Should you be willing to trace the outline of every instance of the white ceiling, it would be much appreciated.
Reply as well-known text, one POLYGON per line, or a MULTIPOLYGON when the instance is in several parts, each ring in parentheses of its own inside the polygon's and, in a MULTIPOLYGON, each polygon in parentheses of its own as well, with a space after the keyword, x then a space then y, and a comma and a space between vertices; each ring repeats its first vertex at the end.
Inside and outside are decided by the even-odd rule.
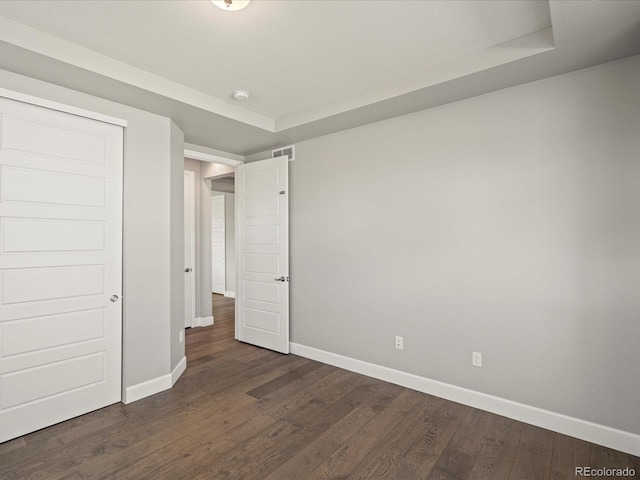
POLYGON ((448 61, 548 27, 550 23, 548 3, 538 1, 390 1, 274 1, 256 0, 241 12, 226 12, 205 1, 6 1, 0 2, 0 14, 42 31, 226 101, 236 89, 246 89, 253 95, 243 108, 274 118, 301 111, 411 74, 424 68, 448 61))
POLYGON ((207 1, 116 1, 112 0, 72 1, 4 1, 0 3, 0 67, 172 117, 185 132, 186 141, 213 148, 244 154, 417 110, 640 52, 640 1, 608 1, 404 0, 373 1, 337 0, 256 0, 240 12, 224 12, 207 1), (241 88, 251 92, 251 99, 241 105, 229 98, 233 90, 241 88))

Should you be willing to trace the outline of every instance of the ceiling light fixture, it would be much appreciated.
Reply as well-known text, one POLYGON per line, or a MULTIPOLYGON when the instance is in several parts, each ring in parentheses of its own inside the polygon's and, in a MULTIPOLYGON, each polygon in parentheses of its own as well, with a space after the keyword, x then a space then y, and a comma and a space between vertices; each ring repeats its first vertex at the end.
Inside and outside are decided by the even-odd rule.
POLYGON ((244 8, 249 4, 251 0, 210 0, 213 4, 224 10, 231 11, 236 11, 240 10, 244 8))
POLYGON ((249 92, 248 92, 244 90, 237 90, 233 92, 232 96, 234 100, 239 101, 244 101, 248 100, 250 96, 249 92))

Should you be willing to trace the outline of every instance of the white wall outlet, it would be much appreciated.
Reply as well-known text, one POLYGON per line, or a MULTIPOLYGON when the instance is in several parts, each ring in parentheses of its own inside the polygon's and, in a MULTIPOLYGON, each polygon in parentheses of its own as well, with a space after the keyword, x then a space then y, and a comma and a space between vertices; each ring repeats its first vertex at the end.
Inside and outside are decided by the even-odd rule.
POLYGON ((472 365, 478 367, 482 367, 482 354, 479 352, 472 352, 472 365))
POLYGON ((183 343, 184 339, 184 330, 180 330, 179 333, 179 342, 182 343, 183 343))
POLYGON ((403 350, 403 337, 399 336, 396 336, 395 339, 395 348, 401 350, 403 350))

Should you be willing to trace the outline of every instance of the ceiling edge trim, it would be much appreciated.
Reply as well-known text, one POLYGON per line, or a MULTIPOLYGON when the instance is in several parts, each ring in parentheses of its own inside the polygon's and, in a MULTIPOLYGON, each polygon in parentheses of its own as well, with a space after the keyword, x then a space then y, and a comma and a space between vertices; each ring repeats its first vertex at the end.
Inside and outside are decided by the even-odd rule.
POLYGON ((122 127, 127 127, 127 121, 122 119, 79 108, 53 101, 3 88, 0 88, 0 98, 5 98, 18 101, 32 105, 38 106, 98 121, 122 127))
POLYGON ((233 159, 211 154, 196 151, 188 149, 184 149, 184 157, 187 158, 202 161, 221 164, 234 167, 240 165, 244 163, 244 161, 233 159))
POLYGON ((275 129, 276 133, 373 104, 409 93, 427 88, 498 66, 554 49, 552 28, 549 27, 460 58, 434 66, 426 68, 414 74, 379 86, 361 93, 353 95, 300 112, 280 117, 275 120, 275 129))
POLYGON ((274 119, 230 104, 220 99, 120 61, 12 20, 6 17, 0 16, 0 40, 14 45, 99 74, 181 102, 272 133, 275 127, 274 119))

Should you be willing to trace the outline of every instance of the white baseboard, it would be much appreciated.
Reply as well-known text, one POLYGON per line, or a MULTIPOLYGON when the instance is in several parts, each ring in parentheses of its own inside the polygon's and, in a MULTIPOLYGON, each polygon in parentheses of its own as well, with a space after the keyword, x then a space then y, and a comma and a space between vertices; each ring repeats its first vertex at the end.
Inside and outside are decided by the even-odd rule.
POLYGON ((627 432, 509 400, 426 378, 333 353, 291 342, 290 347, 291 353, 385 381, 483 410, 607 447, 640 457, 640 435, 627 432))
POLYGON ((187 367, 187 361, 186 356, 183 356, 179 363, 176 366, 171 373, 171 387, 173 387, 182 374, 183 374, 187 367))
POLYGON ((170 374, 155 378, 130 387, 126 388, 124 394, 123 403, 128 404, 171 388, 186 369, 186 358, 184 356, 170 374))
POLYGON ((234 299, 236 298, 235 293, 236 292, 230 291, 225 291, 224 294, 225 297, 234 298, 234 299))
POLYGON ((126 388, 124 394, 123 403, 129 404, 139 400, 171 388, 171 373, 163 376, 140 383, 126 388))
POLYGON ((214 319, 213 315, 208 317, 196 317, 194 321, 192 327, 201 327, 210 326, 214 324, 214 319))

